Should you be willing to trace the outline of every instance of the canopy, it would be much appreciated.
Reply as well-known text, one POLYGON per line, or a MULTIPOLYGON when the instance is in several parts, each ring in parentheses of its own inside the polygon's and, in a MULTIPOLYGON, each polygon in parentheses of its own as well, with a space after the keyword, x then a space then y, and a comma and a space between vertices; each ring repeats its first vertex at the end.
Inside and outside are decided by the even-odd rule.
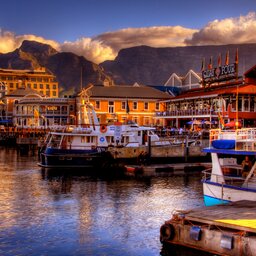
POLYGON ((187 124, 194 125, 200 125, 201 123, 201 121, 197 120, 194 120, 187 122, 187 124))

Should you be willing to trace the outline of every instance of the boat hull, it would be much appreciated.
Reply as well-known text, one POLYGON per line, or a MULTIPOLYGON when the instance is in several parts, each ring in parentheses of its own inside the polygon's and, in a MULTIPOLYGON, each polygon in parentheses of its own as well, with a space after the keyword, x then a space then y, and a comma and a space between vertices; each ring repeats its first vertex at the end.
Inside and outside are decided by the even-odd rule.
POLYGON ((218 204, 223 204, 236 201, 245 200, 256 201, 256 189, 251 189, 242 187, 238 187, 234 186, 221 184, 208 181, 204 181, 203 184, 204 202, 206 206, 210 206, 218 204))
POLYGON ((47 168, 80 168, 84 167, 89 168, 95 168, 102 167, 106 161, 110 162, 110 154, 107 153, 104 148, 98 148, 91 150, 70 150, 56 149, 48 148, 40 154, 40 161, 39 166, 47 168))

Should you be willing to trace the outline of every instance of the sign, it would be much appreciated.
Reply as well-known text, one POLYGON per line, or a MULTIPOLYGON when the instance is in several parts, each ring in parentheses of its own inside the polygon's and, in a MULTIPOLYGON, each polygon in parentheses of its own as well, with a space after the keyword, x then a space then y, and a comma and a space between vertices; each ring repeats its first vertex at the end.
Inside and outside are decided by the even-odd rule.
POLYGON ((222 80, 229 80, 235 78, 237 75, 237 64, 233 63, 234 64, 223 65, 219 67, 206 70, 203 70, 202 73, 202 78, 204 82, 212 82, 210 83, 216 82, 222 80))
POLYGON ((115 141, 120 141, 121 139, 122 126, 118 124, 115 125, 114 135, 115 141))

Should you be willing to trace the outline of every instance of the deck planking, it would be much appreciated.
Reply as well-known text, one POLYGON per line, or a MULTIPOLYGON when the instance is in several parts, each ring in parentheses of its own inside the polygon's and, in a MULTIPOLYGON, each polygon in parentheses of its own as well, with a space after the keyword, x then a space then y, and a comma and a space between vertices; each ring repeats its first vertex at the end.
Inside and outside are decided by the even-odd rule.
POLYGON ((185 214, 185 219, 191 221, 198 222, 204 224, 214 225, 227 228, 249 232, 256 233, 256 202, 252 201, 244 200, 243 201, 233 202, 228 204, 218 205, 206 207, 195 209, 190 210, 189 212, 185 214))

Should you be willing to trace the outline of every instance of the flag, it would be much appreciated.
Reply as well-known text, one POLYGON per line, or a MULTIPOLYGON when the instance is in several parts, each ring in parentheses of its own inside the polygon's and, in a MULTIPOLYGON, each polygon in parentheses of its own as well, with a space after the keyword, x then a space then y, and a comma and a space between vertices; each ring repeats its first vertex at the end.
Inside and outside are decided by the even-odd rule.
POLYGON ((201 71, 204 71, 205 69, 205 58, 202 59, 201 71))
POLYGON ((238 64, 238 47, 236 50, 235 63, 238 64))
POLYGON ((210 58, 210 61, 208 65, 208 70, 212 69, 212 55, 210 58))
POLYGON ((218 57, 218 67, 222 66, 221 65, 222 60, 221 56, 221 52, 218 57))
POLYGON ((225 65, 229 65, 229 52, 228 50, 226 54, 225 65))
POLYGON ((126 101, 126 112, 128 115, 130 111, 129 107, 128 98, 126 101))

